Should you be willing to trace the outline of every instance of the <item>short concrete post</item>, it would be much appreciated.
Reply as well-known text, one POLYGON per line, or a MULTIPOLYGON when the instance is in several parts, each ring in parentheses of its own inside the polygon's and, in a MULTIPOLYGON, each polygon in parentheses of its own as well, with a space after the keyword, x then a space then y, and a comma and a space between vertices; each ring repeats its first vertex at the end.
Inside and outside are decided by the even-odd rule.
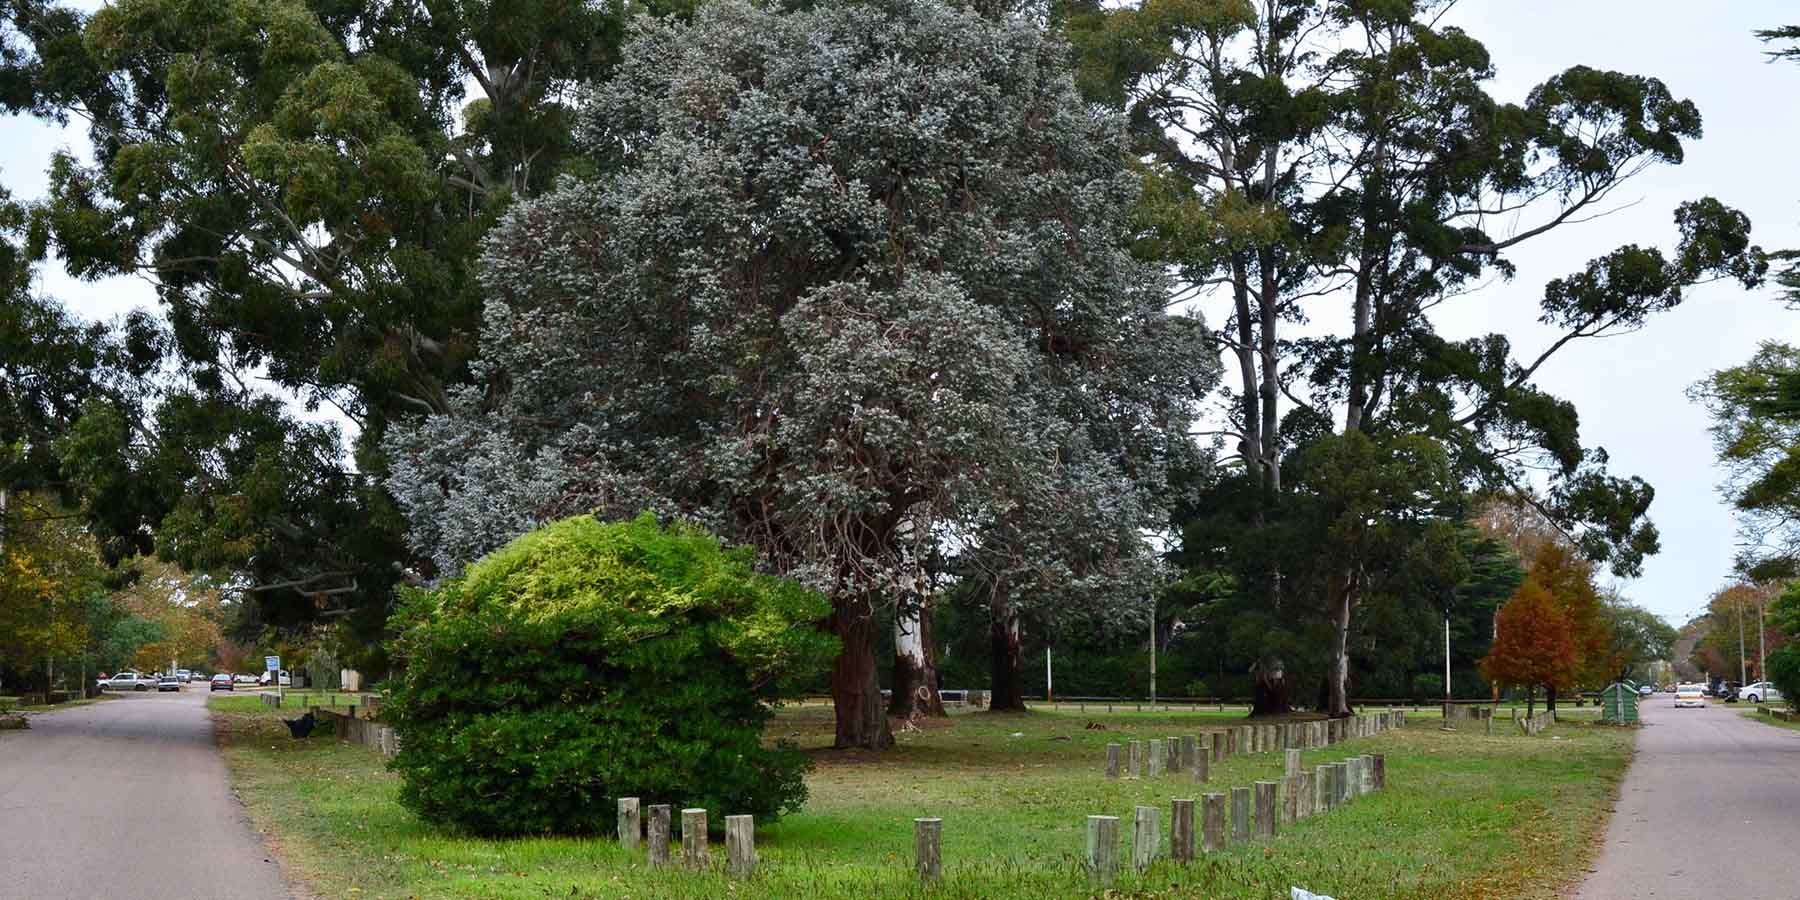
POLYGON ((1191 772, 1199 763, 1199 747, 1196 735, 1185 735, 1180 738, 1181 746, 1182 768, 1191 772))
POLYGON ((647 850, 647 859, 650 864, 655 865, 668 864, 670 856, 671 808, 668 804, 654 804, 648 807, 647 850))
POLYGON ((1218 851, 1224 846, 1226 813, 1225 804, 1225 794, 1209 793, 1202 796, 1202 848, 1207 851, 1218 851))
POLYGON ((1106 760, 1106 778, 1117 780, 1120 776, 1122 746, 1117 743, 1109 743, 1107 747, 1106 760))
POLYGON ((725 817, 727 850, 728 854, 728 873, 735 877, 747 877, 753 874, 756 864, 756 855, 754 847, 754 830, 753 817, 749 815, 730 815, 725 817))
MULTIPOLYGON (((917 875, 922 882, 929 883, 937 881, 942 875, 941 844, 941 818, 935 817, 915 818, 915 864, 917 875)), ((1092 817, 1090 817, 1090 844, 1092 839, 1092 817)))
POLYGON ((1129 778, 1140 778, 1143 773, 1143 747, 1141 741, 1130 741, 1129 746, 1129 778))
POLYGON ((1092 815, 1087 817, 1087 865, 1091 876, 1101 887, 1110 887, 1115 879, 1118 861, 1119 817, 1092 815))
POLYGON ((1256 812, 1255 830, 1258 837, 1271 838, 1277 833, 1277 786, 1275 782, 1259 781, 1254 783, 1256 812))
POLYGON ((1231 791, 1232 839, 1234 843, 1243 843, 1249 840, 1251 832, 1251 787, 1232 787, 1231 791))
POLYGON ((617 833, 620 846, 627 850, 635 850, 638 846, 641 833, 640 808, 640 799, 635 797, 618 798, 617 825, 617 833))
POLYGON ((1195 841, 1194 824, 1195 801, 1191 799, 1172 799, 1171 804, 1171 855, 1175 862, 1185 865, 1195 858, 1195 841))
POLYGON ((1285 753, 1285 763, 1284 776, 1293 777, 1300 773, 1302 765, 1302 751, 1295 749, 1287 749, 1285 753))
POLYGON ((1385 754, 1373 754, 1371 760, 1374 782, 1374 787, 1376 791, 1384 790, 1386 786, 1385 775, 1385 754))
POLYGON ((1316 765, 1314 784, 1315 790, 1314 813, 1322 813, 1330 809, 1335 805, 1332 784, 1332 767, 1328 764, 1316 765))
POLYGON ((682 842, 684 863, 691 870, 702 870, 708 867, 709 860, 709 852, 707 840, 707 810, 703 808, 688 808, 682 810, 682 842))

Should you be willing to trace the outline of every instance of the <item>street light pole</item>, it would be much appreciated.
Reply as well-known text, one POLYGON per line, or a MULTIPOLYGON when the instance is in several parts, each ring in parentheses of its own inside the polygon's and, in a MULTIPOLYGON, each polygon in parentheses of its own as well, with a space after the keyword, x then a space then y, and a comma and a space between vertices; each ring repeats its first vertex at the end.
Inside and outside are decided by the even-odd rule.
POLYGON ((1737 604, 1740 644, 1740 689, 1747 684, 1745 660, 1743 623, 1742 598, 1738 597, 1737 604))
POLYGON ((1155 603, 1153 595, 1150 601, 1150 670, 1149 676, 1150 700, 1153 713, 1156 700, 1156 668, 1157 632, 1155 618, 1155 603))
POLYGON ((1444 702, 1443 717, 1445 725, 1449 726, 1451 720, 1452 694, 1451 681, 1450 616, 1449 607, 1446 606, 1445 614, 1444 647, 1444 702))

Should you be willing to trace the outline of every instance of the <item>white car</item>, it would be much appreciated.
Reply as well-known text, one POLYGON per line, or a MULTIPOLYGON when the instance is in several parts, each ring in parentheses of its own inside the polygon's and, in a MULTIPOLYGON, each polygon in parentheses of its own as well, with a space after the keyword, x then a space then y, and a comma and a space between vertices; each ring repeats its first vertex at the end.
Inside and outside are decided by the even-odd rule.
POLYGON ((1678 685, 1675 693, 1674 706, 1678 708, 1685 706, 1691 706, 1704 708, 1707 704, 1704 685, 1696 683, 1683 683, 1678 685))
POLYGON ((1738 691, 1738 699, 1756 703, 1767 701, 1778 702, 1784 700, 1784 696, 1773 684, 1765 681, 1747 685, 1738 691))

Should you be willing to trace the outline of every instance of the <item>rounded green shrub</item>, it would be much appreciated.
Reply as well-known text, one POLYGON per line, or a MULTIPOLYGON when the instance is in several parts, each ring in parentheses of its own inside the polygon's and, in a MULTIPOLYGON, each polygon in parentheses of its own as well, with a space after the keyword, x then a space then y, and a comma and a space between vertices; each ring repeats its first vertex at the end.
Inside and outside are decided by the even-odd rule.
POLYGON ((755 573, 748 552, 723 549, 716 538, 690 525, 661 526, 648 513, 631 522, 603 523, 586 516, 562 520, 525 535, 470 567, 461 578, 406 597, 395 619, 401 633, 393 646, 404 673, 386 713, 401 737, 393 767, 402 777, 401 801, 428 821, 483 835, 612 832, 618 797, 712 810, 716 823, 726 814, 750 814, 767 821, 804 803, 806 757, 789 744, 765 745, 762 733, 776 703, 801 680, 830 663, 836 641, 808 624, 830 612, 825 598, 793 582, 755 573))

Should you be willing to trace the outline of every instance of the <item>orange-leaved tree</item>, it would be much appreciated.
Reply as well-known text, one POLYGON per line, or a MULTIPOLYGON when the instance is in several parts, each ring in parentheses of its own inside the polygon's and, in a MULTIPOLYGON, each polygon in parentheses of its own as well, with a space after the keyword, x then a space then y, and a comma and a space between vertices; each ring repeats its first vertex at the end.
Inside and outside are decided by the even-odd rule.
POLYGON ((1583 686, 1602 687, 1619 675, 1620 661, 1614 651, 1611 627, 1606 616, 1603 599, 1594 579, 1595 565, 1578 556, 1567 545, 1554 543, 1540 549, 1530 564, 1527 578, 1542 587, 1568 620, 1568 630, 1576 652, 1576 666, 1572 678, 1563 683, 1547 685, 1547 709, 1555 711, 1558 692, 1583 686))
POLYGON ((1539 685, 1551 690, 1571 685, 1579 674, 1580 658, 1570 619, 1543 585, 1528 578, 1496 615, 1496 634, 1489 654, 1479 662, 1484 676, 1495 683, 1525 687, 1528 692, 1528 716, 1534 711, 1535 691, 1539 685))

